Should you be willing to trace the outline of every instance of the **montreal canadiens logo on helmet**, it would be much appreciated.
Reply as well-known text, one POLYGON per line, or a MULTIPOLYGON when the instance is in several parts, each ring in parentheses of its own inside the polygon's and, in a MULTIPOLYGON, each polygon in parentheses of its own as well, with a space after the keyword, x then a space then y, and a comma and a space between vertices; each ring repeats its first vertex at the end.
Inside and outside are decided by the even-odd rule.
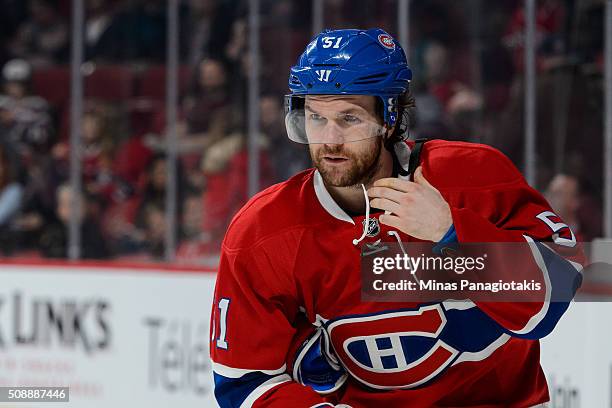
POLYGON ((386 48, 391 50, 395 49, 395 44, 391 36, 387 34, 379 34, 378 37, 379 42, 386 48))

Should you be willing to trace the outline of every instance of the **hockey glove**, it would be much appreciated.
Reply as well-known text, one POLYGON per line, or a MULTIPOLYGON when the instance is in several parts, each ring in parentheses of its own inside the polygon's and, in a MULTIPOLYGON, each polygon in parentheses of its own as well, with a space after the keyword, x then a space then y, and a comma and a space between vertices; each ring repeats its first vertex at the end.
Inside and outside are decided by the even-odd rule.
POLYGON ((305 340, 297 352, 293 367, 293 379, 297 382, 310 387, 320 394, 328 394, 336 391, 344 384, 348 377, 346 371, 340 364, 330 347, 330 343, 326 332, 321 328, 317 328, 312 335, 305 340))

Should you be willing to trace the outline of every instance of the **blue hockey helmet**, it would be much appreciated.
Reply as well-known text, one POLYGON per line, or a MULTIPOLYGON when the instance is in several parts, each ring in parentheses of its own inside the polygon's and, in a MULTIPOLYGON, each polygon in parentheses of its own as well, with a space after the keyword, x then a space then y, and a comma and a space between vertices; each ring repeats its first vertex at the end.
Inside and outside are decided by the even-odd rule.
MULTIPOLYGON (((361 30, 357 29, 344 29, 342 30, 324 30, 313 39, 299 59, 297 65, 292 67, 289 79, 290 94, 285 98, 285 108, 288 115, 294 110, 303 108, 305 95, 370 95, 380 98, 384 108, 383 122, 389 128, 394 126, 398 119, 398 97, 407 91, 412 77, 403 49, 396 40, 382 29, 361 30)), ((287 121, 288 131, 290 125, 287 121)))

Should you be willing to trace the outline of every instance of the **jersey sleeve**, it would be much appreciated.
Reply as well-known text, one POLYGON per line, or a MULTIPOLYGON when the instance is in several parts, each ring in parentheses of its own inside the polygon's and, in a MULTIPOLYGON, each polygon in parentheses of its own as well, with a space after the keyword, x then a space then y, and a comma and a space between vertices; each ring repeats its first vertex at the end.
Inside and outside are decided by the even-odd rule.
POLYGON ((311 389, 295 382, 287 372, 286 361, 296 329, 293 324, 299 311, 295 287, 291 274, 291 260, 284 255, 291 252, 280 243, 272 245, 274 251, 264 245, 254 249, 232 250, 223 246, 216 285, 211 320, 211 341, 210 352, 213 365, 215 396, 220 408, 239 407, 308 407, 317 406, 326 402, 311 389))
MULTIPOLYGON (((550 333, 569 306, 570 301, 582 282, 582 269, 585 261, 582 249, 571 229, 553 211, 542 195, 528 185, 518 170, 499 152, 505 162, 504 166, 513 170, 511 181, 481 189, 474 193, 477 197, 476 203, 464 207, 456 206, 451 208, 454 225, 459 242, 483 243, 488 242, 513 243, 520 242, 525 243, 525 254, 517 263, 520 269, 510 272, 522 277, 532 277, 542 283, 544 295, 539 301, 519 302, 475 302, 477 306, 498 323, 512 336, 530 339, 538 339, 550 333)), ((505 268, 511 268, 513 263, 506 258, 505 268)))

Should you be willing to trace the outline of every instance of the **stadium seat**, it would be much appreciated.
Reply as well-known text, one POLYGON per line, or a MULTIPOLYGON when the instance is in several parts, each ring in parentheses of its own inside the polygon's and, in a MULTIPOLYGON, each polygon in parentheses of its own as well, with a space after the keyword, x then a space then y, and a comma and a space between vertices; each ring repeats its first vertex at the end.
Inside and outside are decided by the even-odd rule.
POLYGON ((90 98, 113 102, 125 100, 133 96, 134 92, 134 74, 131 68, 122 66, 112 65, 107 66, 97 66, 90 74, 86 75, 84 79, 85 97, 90 98))
POLYGON ((163 123, 160 123, 159 116, 163 116, 165 111, 163 101, 145 98, 134 98, 129 100, 126 106, 126 110, 129 117, 130 128, 133 135, 141 136, 153 132, 159 133, 163 131, 163 123))
MULTIPOLYGON (((164 100, 166 96, 166 67, 163 65, 156 65, 145 69, 140 78, 137 94, 138 97, 149 98, 159 100, 164 100)), ((189 85, 191 79, 192 71, 189 66, 180 66, 178 71, 179 83, 179 95, 183 95, 189 85)))
POLYGON ((39 69, 33 72, 32 78, 33 92, 47 100, 55 109, 59 109, 69 100, 70 94, 70 70, 69 66, 59 66, 39 69))

